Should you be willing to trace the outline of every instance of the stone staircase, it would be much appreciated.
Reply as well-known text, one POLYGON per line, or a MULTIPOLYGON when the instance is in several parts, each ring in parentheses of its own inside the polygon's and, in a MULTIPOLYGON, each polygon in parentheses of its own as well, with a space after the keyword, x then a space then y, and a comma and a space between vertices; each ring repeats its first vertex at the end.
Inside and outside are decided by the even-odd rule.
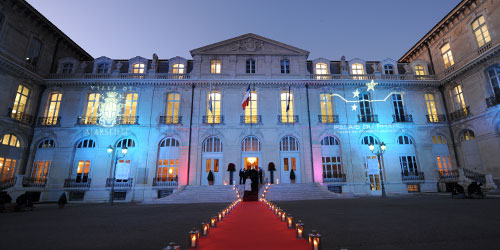
MULTIPOLYGON (((299 184, 276 184, 270 185, 265 196, 267 200, 274 201, 279 201, 302 200, 314 200, 333 199, 354 198, 353 194, 347 193, 340 194, 334 193, 329 191, 318 183, 301 183, 299 184)), ((264 192, 265 188, 260 189, 259 197, 264 192)))
POLYGON ((174 204, 197 203, 229 203, 235 201, 237 198, 238 193, 238 189, 233 190, 233 186, 229 185, 204 185, 200 186, 182 186, 176 191, 172 194, 164 198, 154 199, 147 203, 154 204, 174 204))

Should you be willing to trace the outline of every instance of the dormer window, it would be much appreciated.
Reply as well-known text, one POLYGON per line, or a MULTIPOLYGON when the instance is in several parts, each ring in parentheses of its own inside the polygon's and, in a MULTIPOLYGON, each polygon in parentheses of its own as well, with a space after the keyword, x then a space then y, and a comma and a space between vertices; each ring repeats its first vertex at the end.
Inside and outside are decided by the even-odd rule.
POLYGON ((64 63, 63 66, 62 73, 65 74, 71 74, 73 70, 73 63, 64 63))
POLYGON ((385 64, 387 65, 384 65, 384 74, 387 75, 393 75, 394 73, 394 69, 393 65, 389 64, 385 64))
POLYGON ((246 62, 246 73, 253 74, 255 73, 256 64, 254 59, 248 59, 246 62))
POLYGON ((328 74, 327 65, 326 63, 317 63, 315 68, 316 74, 320 75, 327 74, 328 74))
POLYGON ((144 74, 145 64, 143 63, 135 63, 134 65, 133 63, 132 72, 134 74, 144 74))
POLYGON ((211 69, 210 73, 213 74, 220 74, 221 72, 221 61, 217 59, 215 60, 211 60, 211 69))
POLYGON ((108 73, 109 68, 109 64, 107 63, 101 63, 97 65, 97 73, 99 74, 103 74, 108 73))
POLYGON ((184 74, 184 64, 173 64, 172 73, 175 74, 184 74))
POLYGON ((425 71, 423 65, 415 65, 414 68, 415 75, 425 75, 425 71))
POLYGON ((283 59, 285 60, 281 60, 280 64, 281 66, 281 74, 290 74, 290 61, 287 59, 283 59))
POLYGON ((364 72, 363 65, 358 63, 356 63, 352 65, 351 71, 353 75, 360 75, 364 74, 364 72))

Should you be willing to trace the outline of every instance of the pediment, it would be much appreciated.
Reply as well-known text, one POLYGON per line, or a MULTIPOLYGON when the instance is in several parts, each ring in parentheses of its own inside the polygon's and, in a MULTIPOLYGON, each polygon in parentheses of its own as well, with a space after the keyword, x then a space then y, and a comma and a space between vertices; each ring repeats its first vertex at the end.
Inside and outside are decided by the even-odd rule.
POLYGON ((308 56, 309 52, 292 46, 250 33, 245 35, 240 36, 202 47, 191 51, 191 55, 212 55, 243 54, 279 55, 303 55, 308 56))

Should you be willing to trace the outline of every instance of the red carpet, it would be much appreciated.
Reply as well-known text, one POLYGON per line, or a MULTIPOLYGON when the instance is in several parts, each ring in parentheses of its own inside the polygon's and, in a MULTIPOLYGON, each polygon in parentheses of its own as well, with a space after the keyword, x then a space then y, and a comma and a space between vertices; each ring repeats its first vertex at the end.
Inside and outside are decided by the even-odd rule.
POLYGON ((263 202, 241 202, 223 221, 218 223, 216 228, 211 228, 207 237, 201 237, 199 244, 201 250, 268 250, 275 250, 279 249, 294 250, 308 250, 309 248, 307 241, 303 239, 296 239, 295 230, 291 230, 287 229, 286 224, 279 219, 263 202))

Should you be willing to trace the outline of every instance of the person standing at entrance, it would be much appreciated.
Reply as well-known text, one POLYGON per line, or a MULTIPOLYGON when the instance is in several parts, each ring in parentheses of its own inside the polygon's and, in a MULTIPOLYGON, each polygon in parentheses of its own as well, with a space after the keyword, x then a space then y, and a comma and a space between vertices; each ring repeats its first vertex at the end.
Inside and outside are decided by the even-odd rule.
POLYGON ((242 167, 239 172, 239 176, 240 180, 239 178, 239 184, 245 184, 243 182, 244 172, 242 167))

